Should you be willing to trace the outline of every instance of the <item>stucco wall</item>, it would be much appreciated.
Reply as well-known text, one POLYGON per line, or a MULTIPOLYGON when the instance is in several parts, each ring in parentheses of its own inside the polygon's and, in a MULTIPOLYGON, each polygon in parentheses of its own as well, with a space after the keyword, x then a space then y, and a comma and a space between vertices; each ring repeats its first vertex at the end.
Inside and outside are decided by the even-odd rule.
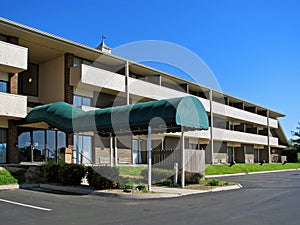
POLYGON ((40 102, 44 104, 49 103, 60 101, 64 101, 64 56, 60 56, 56 58, 46 62, 39 65, 39 98, 40 102))

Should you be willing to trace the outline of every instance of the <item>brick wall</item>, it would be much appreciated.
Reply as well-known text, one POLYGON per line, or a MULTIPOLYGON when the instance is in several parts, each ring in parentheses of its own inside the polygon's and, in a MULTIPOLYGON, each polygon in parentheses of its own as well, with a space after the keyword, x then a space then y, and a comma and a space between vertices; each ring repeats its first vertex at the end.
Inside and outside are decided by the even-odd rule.
POLYGON ((17 147, 18 139, 18 135, 17 126, 19 122, 14 120, 8 120, 8 147, 7 155, 8 163, 18 163, 20 162, 19 157, 19 152, 17 147))

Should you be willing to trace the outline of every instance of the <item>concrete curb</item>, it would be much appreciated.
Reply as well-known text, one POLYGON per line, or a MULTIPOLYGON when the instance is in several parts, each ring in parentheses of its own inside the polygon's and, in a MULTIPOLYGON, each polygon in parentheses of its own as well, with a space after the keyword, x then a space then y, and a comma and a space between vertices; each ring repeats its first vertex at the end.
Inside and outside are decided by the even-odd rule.
POLYGON ((230 186, 216 187, 210 190, 200 190, 173 188, 159 188, 153 187, 154 193, 115 193, 107 191, 99 190, 95 190, 89 189, 82 187, 77 187, 61 186, 50 184, 31 184, 27 185, 23 185, 20 187, 26 189, 35 188, 39 188, 37 187, 44 188, 50 190, 67 192, 76 194, 91 195, 109 197, 115 197, 125 199, 153 199, 170 198, 174 198, 191 195, 196 194, 200 194, 212 192, 216 192, 232 190, 239 189, 243 187, 239 184, 230 186), (173 193, 168 193, 171 189, 173 193))
POLYGON ((8 185, 0 185, 0 190, 10 190, 19 189, 19 185, 17 184, 10 184, 8 185))
POLYGON ((208 175, 204 177, 206 178, 215 178, 222 177, 239 176, 249 175, 260 174, 277 173, 281 172, 285 172, 296 171, 300 170, 299 168, 295 169, 290 169, 280 170, 264 171, 255 172, 243 173, 230 174, 214 175, 208 175))

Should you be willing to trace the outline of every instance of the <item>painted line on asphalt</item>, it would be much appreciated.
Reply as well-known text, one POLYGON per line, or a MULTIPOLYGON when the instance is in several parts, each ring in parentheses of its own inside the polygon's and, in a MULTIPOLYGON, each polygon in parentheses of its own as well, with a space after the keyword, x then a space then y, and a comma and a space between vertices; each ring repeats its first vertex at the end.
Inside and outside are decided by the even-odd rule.
POLYGON ((3 202, 16 205, 24 207, 31 208, 44 211, 51 211, 52 209, 40 207, 32 205, 26 204, 21 203, 7 200, 3 199, 0 199, 0 202, 3 202))

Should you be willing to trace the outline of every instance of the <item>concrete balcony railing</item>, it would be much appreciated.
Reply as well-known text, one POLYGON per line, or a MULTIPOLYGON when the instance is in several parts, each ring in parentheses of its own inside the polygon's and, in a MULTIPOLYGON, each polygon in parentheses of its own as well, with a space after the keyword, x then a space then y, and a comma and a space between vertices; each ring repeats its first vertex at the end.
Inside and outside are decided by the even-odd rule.
POLYGON ((27 114, 27 98, 26 96, 16 95, 5 93, 0 93, 0 103, 1 101, 0 110, 0 115, 1 117, 16 118, 25 118, 27 114))
POLYGON ((125 76, 120 75, 109 71, 94 67, 83 64, 80 65, 75 67, 71 67, 70 76, 70 84, 73 86, 77 87, 81 85, 86 86, 92 86, 97 88, 97 91, 99 91, 99 88, 105 88, 121 92, 125 92, 125 76))
MULTIPOLYGON (((125 80, 125 76, 98 68, 87 65, 82 64, 71 68, 70 77, 70 85, 77 87, 90 88, 95 89, 99 92, 99 88, 104 88, 121 92, 126 92, 125 80)), ((148 82, 136 79, 129 77, 128 84, 128 88, 129 94, 139 96, 142 98, 144 97, 157 100, 170 98, 181 97, 189 95, 189 94, 179 91, 148 82)), ((198 97, 208 112, 210 111, 210 105, 209 100, 198 97)))
MULTIPOLYGON (((213 132, 213 136, 215 140, 219 140, 231 142, 235 142, 247 144, 262 145, 268 146, 268 137, 266 136, 259 135, 246 133, 235 131, 227 130, 218 128, 214 128, 213 132)), ((270 137, 270 145, 273 146, 278 146, 278 138, 270 137)))
POLYGON ((28 59, 28 50, 27 48, 12 44, 6 42, 0 41, 0 71, 6 72, 9 73, 18 73, 27 69, 28 59))
MULTIPOLYGON (((226 105, 215 102, 212 103, 213 113, 232 118, 242 120, 240 121, 245 121, 253 123, 260 125, 267 126, 267 117, 263 116, 253 113, 249 112, 239 109, 226 105)), ((278 128, 278 121, 274 119, 270 118, 269 119, 269 124, 271 128, 278 128)))
MULTIPOLYGON (((179 91, 175 90, 155 84, 151 83, 145 81, 132 78, 129 78, 129 93, 135 95, 143 97, 145 97, 157 100, 164 99, 188 96, 189 94, 179 91)), ((210 105, 209 100, 201 98, 197 97, 202 103, 206 111, 209 112, 210 110, 210 105)))

